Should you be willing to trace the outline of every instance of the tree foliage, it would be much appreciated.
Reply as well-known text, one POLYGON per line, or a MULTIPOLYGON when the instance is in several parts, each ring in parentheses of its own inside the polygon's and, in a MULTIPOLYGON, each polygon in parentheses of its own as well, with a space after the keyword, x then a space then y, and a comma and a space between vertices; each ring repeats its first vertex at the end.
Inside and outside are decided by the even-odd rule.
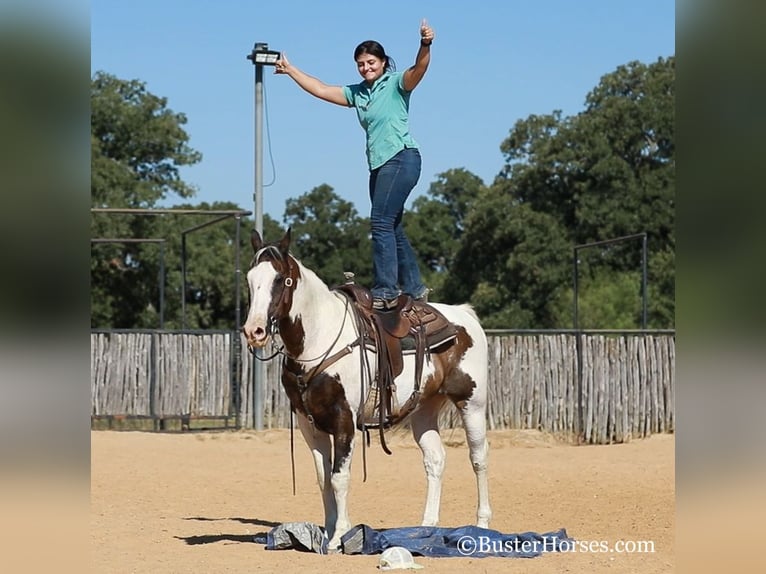
MULTIPOLYGON (((674 58, 662 59, 648 66, 635 61, 607 75, 587 97, 585 111, 573 117, 563 117, 558 111, 542 116, 532 115, 516 123, 501 147, 506 163, 484 199, 478 201, 466 224, 465 238, 460 245, 458 263, 448 279, 446 293, 450 301, 472 300, 486 322, 496 322, 499 316, 507 327, 552 328, 572 324, 560 301, 567 288, 572 246, 646 232, 649 238, 651 276, 655 301, 651 308, 650 325, 667 327, 673 324, 674 273, 671 259, 675 251, 674 58)), ((633 309, 633 327, 639 326, 640 314, 622 289, 617 287, 627 273, 639 270, 641 259, 640 241, 604 247, 584 267, 585 285, 598 285, 602 305, 633 309), (603 281, 614 282, 613 288, 600 288, 603 281)))
POLYGON ((447 279, 444 290, 447 300, 452 302, 469 301, 475 306, 486 327, 539 328, 557 321, 550 303, 555 300, 558 291, 566 285, 569 273, 567 264, 570 246, 560 225, 551 215, 537 211, 526 205, 515 204, 505 195, 490 189, 482 194, 467 220, 466 228, 457 253, 455 267, 447 279))
MULTIPOLYGON (((156 328, 160 325, 160 278, 164 270, 164 324, 165 328, 230 329, 236 327, 237 285, 239 280, 240 317, 244 317, 248 298, 244 281, 252 256, 250 244, 251 220, 242 216, 239 224, 234 216, 223 219, 221 215, 184 214, 147 215, 153 238, 164 239, 164 248, 157 244, 95 244, 91 251, 91 323, 93 327, 156 328), (239 262, 236 248, 237 224, 240 236, 239 262)), ((237 211, 241 209, 231 202, 202 203, 197 205, 181 204, 173 208, 216 211, 237 211)), ((264 221, 265 233, 275 234, 281 227, 266 214, 264 221)), ((118 226, 123 218, 136 219, 133 215, 112 214, 96 216, 115 221, 118 226)))
POLYGON ((322 184, 303 195, 286 201, 284 221, 292 230, 291 250, 306 265, 313 270, 329 285, 341 284, 344 280, 344 271, 355 273, 355 282, 370 286, 372 277, 371 244, 368 219, 360 217, 353 204, 340 198, 328 184, 322 184))
POLYGON ((441 296, 443 289, 443 283, 454 267, 455 259, 465 227, 465 220, 480 193, 485 187, 482 179, 463 168, 442 172, 430 186, 426 196, 421 196, 414 201, 412 212, 405 215, 404 222, 406 232, 421 262, 421 270, 426 284, 433 289, 436 296, 441 296))
POLYGON ((172 193, 184 198, 192 197, 194 190, 180 178, 179 166, 196 164, 202 159, 201 154, 188 146, 189 137, 183 128, 187 121, 185 114, 172 112, 167 106, 167 100, 150 93, 143 82, 137 80, 127 81, 102 72, 97 72, 91 82, 91 198, 94 206, 109 207, 149 208, 172 193))
MULTIPOLYGON (((93 207, 130 208, 149 208, 172 193, 185 197, 193 195, 193 189, 180 179, 178 167, 198 162, 202 156, 187 145, 189 138, 183 128, 187 118, 167 108, 167 100, 149 93, 143 82, 122 80, 102 72, 96 72, 91 81, 91 203, 93 207)), ((91 253, 91 326, 134 327, 158 327, 160 244, 118 243, 92 244, 91 253)), ((95 214, 91 219, 92 237, 115 239, 164 238, 163 231, 156 217, 118 216, 95 214)))
MULTIPOLYGON (((646 232, 648 239, 648 306, 650 327, 673 327, 675 303, 675 168, 674 101, 675 59, 671 56, 648 65, 633 61, 604 76, 586 96, 583 112, 568 117, 558 111, 517 120, 500 146, 504 161, 490 185, 463 167, 440 173, 404 218, 407 233, 419 257, 426 284, 435 289, 431 299, 451 303, 472 302, 486 328, 571 328, 573 316, 573 247, 646 232)), ((172 194, 187 200, 195 191, 179 177, 179 167, 199 161, 201 156, 189 147, 184 115, 168 110, 166 100, 150 94, 140 81, 124 81, 99 72, 92 81, 92 200, 94 206, 151 207, 172 194)), ((166 239, 166 326, 233 328, 236 311, 236 230, 233 219, 189 233, 184 230, 204 222, 204 218, 105 216, 93 216, 93 236, 132 237, 162 237, 166 239), (186 236, 186 293, 182 293, 181 238, 186 236)), ((266 215, 263 234, 267 241, 278 239, 291 226, 293 253, 330 285, 342 282, 345 270, 355 273, 357 283, 369 286, 373 282, 369 221, 324 183, 301 195, 287 199, 281 225, 266 215)), ((92 248, 92 322, 93 326, 156 327, 159 259, 158 245, 107 245, 92 248)), ((641 241, 628 241, 579 250, 578 317, 582 328, 634 328, 641 325, 641 241)), ((249 245, 250 220, 242 218, 240 268, 243 278, 252 254, 249 245)), ((186 202, 186 208, 238 209, 228 202, 196 206, 186 202)), ((242 314, 248 298, 243 280, 239 292, 242 314)))

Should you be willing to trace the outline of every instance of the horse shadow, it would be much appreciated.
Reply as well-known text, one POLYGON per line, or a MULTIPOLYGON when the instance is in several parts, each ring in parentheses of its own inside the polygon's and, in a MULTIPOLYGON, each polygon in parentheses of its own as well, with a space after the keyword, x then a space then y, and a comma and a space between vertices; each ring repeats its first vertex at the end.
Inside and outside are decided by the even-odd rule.
MULTIPOLYGON (((204 535, 186 536, 188 537, 175 536, 176 539, 184 541, 188 545, 195 545, 208 544, 220 542, 239 543, 251 543, 266 544, 267 531, 250 534, 226 534, 204 535)), ((244 524, 250 524, 272 528, 277 526, 282 523, 256 518, 231 517, 227 518, 187 517, 183 520, 189 520, 209 522, 222 521, 235 521, 244 524)))

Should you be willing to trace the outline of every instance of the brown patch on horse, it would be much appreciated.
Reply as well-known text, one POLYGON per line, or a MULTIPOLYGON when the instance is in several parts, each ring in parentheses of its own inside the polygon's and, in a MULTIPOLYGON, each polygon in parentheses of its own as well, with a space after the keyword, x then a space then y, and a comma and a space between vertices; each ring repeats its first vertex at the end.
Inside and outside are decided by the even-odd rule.
POLYGON ((476 384, 472 377, 457 367, 462 360, 467 350, 474 345, 473 340, 463 326, 457 328, 456 338, 445 346, 445 350, 432 353, 431 357, 434 365, 434 372, 426 380, 423 392, 423 399, 439 393, 446 395, 460 410, 473 394, 476 384))
MULTIPOLYGON (((293 294, 301 278, 300 270, 297 263, 287 250, 288 245, 281 242, 277 245, 269 245, 260 254, 254 264, 267 260, 277 272, 277 276, 271 289, 271 300, 268 311, 269 317, 278 317, 278 330, 288 352, 294 356, 300 356, 304 349, 305 333, 301 318, 291 319, 290 312, 292 306, 293 294)), ((258 244, 254 240, 253 246, 255 249, 258 244)))
POLYGON ((345 396, 345 391, 337 377, 323 372, 316 375, 309 381, 303 382, 301 377, 306 371, 295 361, 288 358, 283 366, 282 383, 294 410, 308 418, 316 428, 334 437, 334 453, 333 472, 339 472, 341 463, 349 456, 355 431, 351 409, 345 396))
POLYGON ((304 351, 305 331, 302 324, 302 319, 299 315, 294 320, 290 318, 290 312, 292 305, 293 292, 297 287, 301 277, 299 266, 288 253, 282 268, 276 267, 281 281, 276 282, 272 290, 276 291, 277 285, 281 285, 282 293, 272 292, 272 302, 277 301, 272 316, 281 317, 278 326, 281 337, 291 355, 300 356, 304 351), (292 279, 292 285, 288 287, 286 283, 287 278, 292 279))
POLYGON ((303 403, 302 389, 301 387, 302 383, 299 377, 304 374, 302 367, 294 360, 286 357, 283 362, 282 369, 281 382, 290 402, 292 411, 305 416, 308 414, 303 403))
POLYGON ((355 428, 351 409, 345 396, 345 391, 337 376, 331 376, 326 373, 320 373, 313 379, 306 392, 304 398, 307 410, 313 418, 315 426, 334 437, 334 456, 332 472, 336 473, 340 471, 341 464, 350 455, 352 442, 355 432, 355 428))
POLYGON ((302 319, 299 315, 294 321, 288 316, 283 318, 278 321, 279 334, 289 354, 295 356, 299 356, 303 353, 305 338, 305 331, 302 324, 302 319))

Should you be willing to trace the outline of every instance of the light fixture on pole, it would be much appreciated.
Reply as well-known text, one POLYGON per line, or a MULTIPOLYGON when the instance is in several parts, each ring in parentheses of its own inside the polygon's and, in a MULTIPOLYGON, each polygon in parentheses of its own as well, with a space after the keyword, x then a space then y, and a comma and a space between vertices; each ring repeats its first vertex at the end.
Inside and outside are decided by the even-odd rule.
POLYGON ((246 58, 250 60, 256 65, 275 65, 280 56, 280 52, 268 49, 268 43, 255 43, 253 50, 246 58))
MULTIPOLYGON (((262 127, 263 105, 263 66, 275 65, 280 56, 280 52, 268 49, 268 43, 256 42, 252 51, 247 57, 255 67, 255 122, 254 191, 254 225, 259 234, 263 237, 263 187, 262 160, 263 134, 262 127)), ((260 360, 253 360, 252 374, 253 390, 252 396, 253 418, 253 429, 258 430, 263 430, 263 390, 265 378, 265 364, 260 360)), ((255 352, 260 355, 260 349, 255 352)))

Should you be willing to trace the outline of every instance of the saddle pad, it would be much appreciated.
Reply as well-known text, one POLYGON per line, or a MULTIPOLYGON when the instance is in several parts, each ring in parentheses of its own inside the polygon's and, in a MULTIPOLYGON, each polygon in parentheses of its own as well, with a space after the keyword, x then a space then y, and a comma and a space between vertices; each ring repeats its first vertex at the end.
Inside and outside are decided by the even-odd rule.
MULTIPOLYGON (((434 351, 440 347, 456 339, 456 334, 452 333, 438 333, 435 337, 427 339, 426 351, 434 351)), ((416 351, 414 338, 411 336, 407 336, 401 339, 402 355, 410 355, 415 354, 416 351)), ((364 343, 367 350, 373 353, 378 353, 374 342, 369 340, 364 343)))

